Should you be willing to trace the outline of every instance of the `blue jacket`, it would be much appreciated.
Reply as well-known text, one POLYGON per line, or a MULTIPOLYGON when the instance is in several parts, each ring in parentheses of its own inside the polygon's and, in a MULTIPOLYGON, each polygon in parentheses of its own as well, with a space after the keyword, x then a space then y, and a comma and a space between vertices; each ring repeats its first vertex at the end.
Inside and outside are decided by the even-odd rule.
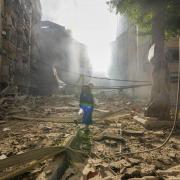
POLYGON ((83 105, 91 106, 94 107, 94 99, 92 94, 89 94, 81 93, 80 98, 80 106, 83 105))

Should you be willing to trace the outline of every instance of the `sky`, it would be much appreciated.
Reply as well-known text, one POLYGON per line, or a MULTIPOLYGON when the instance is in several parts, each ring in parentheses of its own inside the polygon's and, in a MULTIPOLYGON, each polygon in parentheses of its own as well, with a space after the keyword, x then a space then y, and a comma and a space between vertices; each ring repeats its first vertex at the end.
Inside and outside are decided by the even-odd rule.
POLYGON ((111 57, 111 52, 110 43, 116 38, 117 20, 116 14, 110 13, 108 5, 106 5, 106 0, 41 0, 42 6, 43 17, 41 18, 44 20, 49 20, 66 27, 66 29, 70 29, 72 33, 72 37, 83 43, 87 46, 88 53, 94 72, 107 72, 110 65, 111 57))

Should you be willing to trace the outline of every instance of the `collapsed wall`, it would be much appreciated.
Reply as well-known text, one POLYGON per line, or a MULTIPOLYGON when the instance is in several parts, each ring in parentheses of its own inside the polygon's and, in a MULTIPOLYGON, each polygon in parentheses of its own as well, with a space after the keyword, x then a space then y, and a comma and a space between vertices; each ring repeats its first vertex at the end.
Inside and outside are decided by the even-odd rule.
POLYGON ((76 83, 81 75, 80 69, 83 69, 83 71, 88 72, 90 69, 90 65, 85 45, 84 45, 71 37, 71 33, 62 26, 52 22, 48 21, 42 21, 38 33, 39 35, 35 38, 38 43, 39 51, 34 53, 34 55, 38 60, 32 64, 31 93, 35 95, 50 95, 56 92, 60 86, 59 81, 67 83, 76 83))
POLYGON ((58 87, 58 84, 53 73, 53 65, 57 59, 61 60, 62 56, 66 56, 63 54, 66 54, 65 49, 62 49, 65 45, 65 41, 63 40, 67 39, 67 35, 65 31, 65 28, 63 27, 47 21, 48 22, 40 22, 40 26, 37 30, 36 33, 39 35, 36 38, 37 43, 38 41, 37 48, 34 49, 34 51, 33 55, 36 60, 32 65, 31 86, 31 93, 34 95, 49 95, 53 93, 58 87), (64 44, 61 49, 58 49, 57 46, 57 42, 60 43, 64 44))
POLYGON ((72 38, 70 32, 60 25, 47 21, 41 22, 41 5, 40 0, 29 0, 31 1, 23 0, 0 0, 0 14, 1 12, 0 21, 0 91, 8 88, 10 89, 14 89, 20 94, 45 95, 50 95, 58 89, 59 84, 54 73, 54 69, 56 67, 57 73, 61 80, 67 83, 76 83, 80 76, 82 68, 86 75, 91 68, 89 62, 85 45, 72 38), (74 71, 77 73, 69 73, 74 71))

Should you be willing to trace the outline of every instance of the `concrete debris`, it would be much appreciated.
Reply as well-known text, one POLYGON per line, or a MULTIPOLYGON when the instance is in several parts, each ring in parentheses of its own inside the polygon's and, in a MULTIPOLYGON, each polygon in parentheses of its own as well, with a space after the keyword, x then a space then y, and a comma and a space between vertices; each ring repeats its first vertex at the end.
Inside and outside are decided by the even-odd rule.
MULTIPOLYGON (((90 133, 87 139, 90 140, 88 147, 91 151, 88 161, 80 160, 83 155, 78 156, 73 154, 71 156, 72 160, 69 165, 62 174, 63 179, 76 179, 78 180, 82 178, 90 179, 133 179, 152 180, 160 178, 171 179, 172 176, 179 177, 180 173, 179 169, 168 169, 179 164, 180 152, 178 147, 180 143, 178 133, 174 135, 170 142, 160 150, 147 153, 139 153, 128 156, 121 156, 122 153, 135 152, 149 149, 161 144, 169 132, 166 129, 154 131, 145 129, 142 125, 133 120, 133 115, 137 113, 132 106, 138 107, 134 101, 125 109, 124 103, 131 101, 129 99, 122 101, 121 96, 115 97, 109 104, 109 100, 97 96, 99 102, 96 106, 97 110, 106 109, 110 112, 94 111, 93 120, 100 123, 89 127, 90 133)), ((70 105, 72 101, 77 102, 75 97, 61 97, 60 95, 51 97, 9 97, 3 98, 0 110, 2 115, 0 123, 0 136, 1 140, 0 147, 0 159, 4 159, 36 149, 52 146, 58 146, 66 142, 67 139, 74 135, 77 130, 85 127, 74 123, 74 119, 80 122, 81 120, 78 114, 79 107, 70 105)), ((38 166, 31 170, 24 176, 28 179, 43 179, 48 177, 52 177, 55 172, 50 166, 56 162, 51 160, 41 162, 38 166)), ((57 165, 62 161, 56 159, 57 165)), ((144 108, 139 106, 138 112, 144 108)), ((85 147, 81 145, 79 150, 85 147)))
POLYGON ((140 136, 144 135, 144 131, 140 131, 128 130, 124 130, 121 132, 125 135, 134 136, 140 136))
POLYGON ((138 177, 140 175, 140 171, 136 168, 134 167, 130 167, 132 168, 127 168, 126 170, 126 174, 125 172, 126 177, 130 178, 131 177, 138 177))
MULTIPOLYGON (((173 121, 169 120, 163 120, 159 121, 155 118, 151 118, 143 117, 134 116, 134 118, 133 119, 138 123, 145 127, 147 129, 154 129, 154 130, 158 129, 167 128, 171 128, 173 125, 173 121)), ((179 129, 180 125, 180 122, 177 122, 177 126, 179 129)))
POLYGON ((180 165, 176 165, 178 166, 175 166, 166 170, 158 170, 157 173, 162 176, 171 176, 180 175, 180 165))
POLYGON ((3 124, 7 123, 5 122, 7 121, 0 121, 0 125, 3 124))
POLYGON ((105 142, 104 140, 105 144, 111 147, 117 147, 117 145, 118 145, 116 141, 112 140, 105 140, 105 142))
POLYGON ((99 141, 106 140, 107 139, 116 141, 125 143, 125 139, 124 138, 117 135, 111 134, 102 133, 101 135, 94 137, 94 140, 99 141))
POLYGON ((140 163, 142 161, 138 160, 140 159, 128 158, 128 160, 132 165, 136 165, 140 163))
POLYGON ((0 160, 6 159, 7 157, 7 156, 3 154, 3 155, 0 156, 0 160))
POLYGON ((115 176, 111 169, 108 166, 108 164, 99 159, 93 160, 95 159, 91 159, 87 161, 89 162, 88 163, 85 167, 83 171, 83 175, 85 176, 82 176, 86 179, 113 179, 115 176))
POLYGON ((114 162, 110 164, 111 168, 119 169, 119 170, 123 168, 124 167, 128 168, 126 167, 131 167, 131 163, 130 163, 127 161, 123 159, 122 160, 115 162, 114 162))
POLYGON ((154 176, 144 176, 146 177, 138 178, 131 178, 128 180, 159 180, 159 178, 154 176))
POLYGON ((73 176, 78 172, 74 172, 76 171, 72 168, 69 168, 65 173, 62 178, 62 180, 64 180, 68 179, 72 176, 73 176))
POLYGON ((2 131, 4 132, 12 130, 9 128, 4 128, 2 131))
POLYGON ((155 174, 156 166, 154 165, 148 165, 146 164, 141 166, 143 167, 141 170, 141 175, 144 176, 150 176, 155 174))

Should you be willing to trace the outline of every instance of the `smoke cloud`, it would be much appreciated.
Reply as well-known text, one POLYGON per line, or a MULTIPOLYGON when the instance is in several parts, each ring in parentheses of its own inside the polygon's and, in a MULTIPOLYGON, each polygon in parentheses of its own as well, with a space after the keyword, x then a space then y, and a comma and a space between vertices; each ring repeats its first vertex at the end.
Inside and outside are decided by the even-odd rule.
POLYGON ((111 55, 110 47, 110 43, 114 40, 116 35, 117 17, 113 14, 111 14, 109 10, 105 0, 41 0, 42 6, 43 16, 42 20, 49 20, 64 26, 68 29, 70 29, 74 38, 83 43, 87 46, 90 59, 94 71, 99 71, 103 72, 107 71, 110 65, 111 55))

